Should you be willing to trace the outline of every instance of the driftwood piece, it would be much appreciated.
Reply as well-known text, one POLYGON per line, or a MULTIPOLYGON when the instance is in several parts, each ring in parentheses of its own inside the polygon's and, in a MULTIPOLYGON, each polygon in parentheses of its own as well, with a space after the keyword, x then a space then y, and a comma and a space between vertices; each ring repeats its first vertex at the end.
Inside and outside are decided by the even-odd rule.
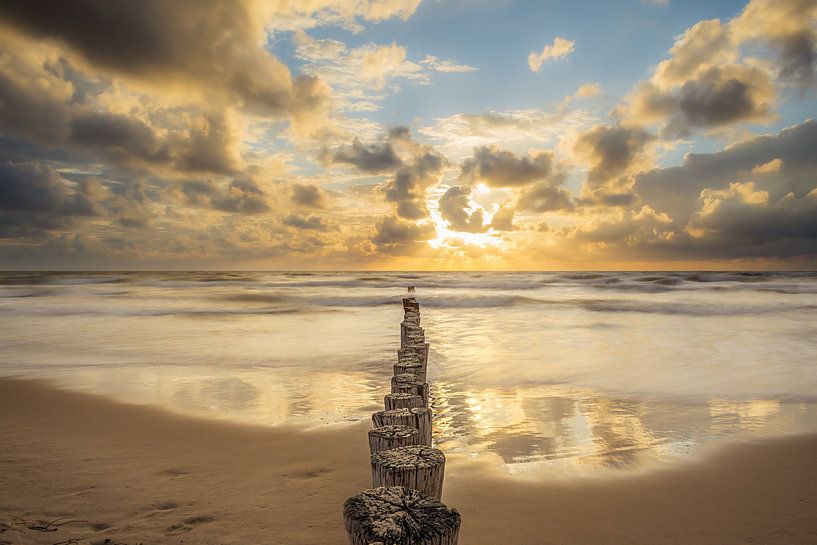
POLYGON ((394 364, 393 368, 395 376, 403 374, 410 374, 416 376, 420 382, 426 382, 426 371, 422 361, 405 360, 394 364))
POLYGON ((391 393, 409 393, 419 395, 423 398, 424 406, 428 406, 429 394, 429 387, 428 383, 420 381, 417 375, 410 374, 400 374, 392 377, 391 382, 391 393))
POLYGON ((373 429, 368 432, 370 451, 373 454, 384 450, 388 450, 400 447, 418 445, 420 440, 419 430, 415 428, 407 426, 398 426, 392 425, 373 429))
POLYGON ((413 427, 419 430, 420 436, 418 444, 426 446, 431 446, 432 434, 432 424, 431 411, 425 407, 407 408, 379 411, 372 414, 373 427, 376 428, 391 425, 399 425, 413 427))
POLYGON ((422 397, 416 394, 404 393, 397 393, 395 394, 387 394, 384 398, 384 404, 385 410, 418 408, 424 407, 424 402, 422 397))
POLYGON ((350 545, 456 545, 461 519, 456 509, 450 509, 440 502, 411 489, 403 487, 383 487, 367 490, 350 498, 344 503, 343 514, 350 545))
POLYGON ((444 477, 445 457, 441 450, 424 446, 407 446, 372 454, 371 459, 373 486, 402 486, 416 490, 426 495, 437 499, 441 498, 444 477))

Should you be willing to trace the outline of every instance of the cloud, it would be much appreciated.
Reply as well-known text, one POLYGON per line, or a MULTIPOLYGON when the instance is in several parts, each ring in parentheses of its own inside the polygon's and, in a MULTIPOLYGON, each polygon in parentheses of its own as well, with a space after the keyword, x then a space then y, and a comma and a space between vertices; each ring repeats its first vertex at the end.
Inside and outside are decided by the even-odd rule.
POLYGON ((0 209, 12 211, 27 212, 48 212, 64 215, 73 215, 79 212, 91 216, 93 208, 78 200, 69 192, 66 182, 51 168, 41 164, 6 162, 0 165, 0 209))
POLYGON ((582 189, 582 198, 593 202, 611 205, 629 205, 633 200, 630 175, 644 168, 649 163, 648 146, 655 140, 654 136, 639 127, 598 125, 579 135, 573 145, 572 150, 578 160, 590 167, 582 189))
POLYGON ((652 81, 662 89, 667 89, 677 85, 681 85, 688 80, 713 67, 735 62, 738 53, 733 49, 728 25, 722 25, 718 19, 700 21, 685 31, 675 42, 669 52, 671 57, 660 62, 655 70, 652 81))
POLYGON ((584 109, 557 108, 553 111, 534 109, 522 110, 488 111, 476 114, 460 113, 437 119, 433 125, 420 128, 417 132, 458 156, 470 155, 473 148, 500 144, 504 147, 511 147, 525 149, 533 146, 542 147, 551 145, 565 134, 573 130, 594 124, 594 116, 584 109))
POLYGON ((779 75, 783 80, 791 82, 803 88, 813 85, 817 79, 815 75, 815 66, 817 62, 817 4, 812 0, 752 0, 732 23, 733 30, 736 40, 740 42, 758 41, 767 43, 776 50, 779 60, 779 75))
POLYGON ((325 194, 320 188, 313 185, 308 185, 296 183, 292 185, 292 194, 291 199, 293 204, 307 208, 313 208, 317 209, 324 208, 325 204, 325 194))
POLYGON ((247 0, 233 2, 186 0, 170 2, 147 0, 138 4, 90 0, 79 0, 70 4, 54 1, 35 3, 3 3, 0 12, 11 25, 35 39, 46 39, 66 46, 82 60, 97 68, 159 93, 178 93, 179 89, 209 102, 220 101, 260 115, 286 116, 304 100, 296 94, 313 88, 296 85, 287 67, 262 47, 265 37, 264 16, 258 3, 247 0))
POLYGON ((694 129, 717 129, 741 122, 763 123, 774 119, 773 111, 776 101, 775 89, 765 72, 757 68, 740 65, 727 65, 720 67, 712 67, 668 91, 662 91, 655 83, 643 82, 628 98, 626 119, 631 122, 643 123, 664 122, 662 134, 670 139, 689 136, 694 129))
POLYGON ((310 230, 324 232, 328 231, 329 227, 321 217, 312 215, 307 217, 291 214, 282 219, 282 224, 301 230, 310 230))
POLYGON ((775 158, 768 162, 757 166, 751 169, 752 174, 768 174, 770 173, 779 172, 784 165, 783 160, 779 158, 775 158))
POLYGON ((478 233, 487 231, 488 227, 484 224, 483 217, 484 211, 478 207, 472 207, 470 200, 471 189, 458 186, 453 186, 446 191, 439 200, 439 210, 442 218, 448 222, 449 226, 452 230, 463 232, 478 233))
POLYGON ((809 120, 774 134, 757 136, 735 144, 721 151, 704 154, 687 154, 682 165, 648 171, 636 176, 635 189, 641 199, 655 209, 667 212, 679 223, 685 224, 693 211, 699 196, 706 189, 720 190, 728 188, 731 183, 738 181, 753 181, 759 189, 769 191, 771 199, 776 200, 791 192, 801 196, 810 192, 815 186, 814 174, 817 170, 817 156, 814 152, 814 143, 817 139, 817 122, 809 120))
POLYGON ((8 162, 0 164, 0 238, 21 237, 44 237, 46 232, 72 228, 75 218, 94 217, 114 219, 124 226, 145 226, 151 215, 144 192, 138 183, 127 185, 121 193, 113 193, 95 178, 82 178, 76 182, 70 182, 49 166, 35 163, 8 162))
POLYGON ((552 152, 548 151, 535 152, 527 156, 517 156, 508 150, 502 150, 495 146, 486 146, 474 149, 473 156, 462 163, 460 179, 472 183, 483 182, 492 187, 518 187, 551 177, 555 174, 554 167, 555 158, 552 152))
POLYGON ((171 190, 184 204, 227 212, 246 215, 262 213, 270 210, 269 200, 267 195, 256 182, 250 179, 235 179, 225 185, 209 181, 184 181, 171 190))
POLYGON ((431 55, 426 55, 423 60, 420 61, 420 64, 436 72, 447 73, 462 73, 473 72, 478 70, 476 67, 465 64, 459 64, 450 60, 443 60, 431 55))
POLYGON ((332 162, 352 165, 364 172, 374 174, 390 171, 402 165, 402 161, 394 147, 393 142, 396 133, 390 133, 389 137, 383 142, 365 145, 356 138, 350 147, 340 149, 332 156, 332 162))
POLYGON ((438 181, 447 162, 445 158, 429 146, 418 146, 415 150, 412 162, 401 167, 396 172, 393 179, 386 186, 386 201, 396 204, 396 212, 399 217, 414 220, 422 219, 428 217, 428 212, 425 202, 426 189, 438 181))
POLYGON ((376 111, 384 98, 400 90, 400 82, 407 82, 424 85, 431 83, 433 73, 461 73, 473 71, 474 67, 458 63, 452 60, 443 60, 429 54, 419 61, 412 60, 406 47, 395 42, 388 44, 367 43, 351 49, 341 41, 313 38, 300 29, 293 34, 296 57, 307 62, 301 67, 302 73, 315 75, 332 87, 332 103, 339 111, 348 112, 376 111))
POLYGON ((567 57, 574 49, 575 40, 568 40, 560 37, 556 37, 552 45, 546 45, 540 53, 533 52, 528 55, 528 63, 531 71, 538 72, 543 64, 549 60, 553 59, 555 60, 567 57))
POLYGON ((574 94, 573 97, 580 98, 591 98, 600 95, 603 91, 601 85, 597 83, 585 83, 580 86, 574 94))
POLYGON ((570 193, 566 190, 543 183, 537 183, 523 191, 519 197, 517 204, 518 210, 540 213, 559 211, 571 211, 574 207, 570 193))
POLYGON ((239 150, 241 133, 235 114, 228 109, 220 112, 201 112, 196 109, 178 108, 169 110, 151 105, 138 108, 130 104, 125 107, 112 95, 110 84, 100 84, 73 71, 55 49, 40 45, 28 46, 0 35, 0 45, 9 52, 4 63, 0 64, 0 131, 51 148, 58 148, 131 168, 188 172, 236 173, 243 166, 239 150), (77 94, 78 89, 97 85, 102 89, 94 93, 77 94))
POLYGON ((650 79, 637 85, 615 113, 627 123, 663 125, 661 132, 664 137, 674 139, 686 137, 697 130, 716 131, 741 123, 767 123, 774 120, 777 97, 775 83, 792 83, 804 90, 815 82, 815 63, 817 59, 817 4, 812 0, 751 0, 741 14, 725 24, 715 19, 697 22, 676 39, 668 58, 659 63, 650 79), (764 51, 775 51, 778 59, 770 63, 764 57, 764 51))
POLYGON ((496 231, 512 231, 516 230, 516 226, 512 223, 516 212, 515 208, 511 206, 502 205, 492 216, 490 227, 496 231))
POLYGON ((378 251, 389 254, 400 255, 411 255, 415 253, 421 248, 426 246, 425 242, 434 238, 436 233, 434 227, 429 224, 419 224, 401 220, 395 217, 387 216, 377 221, 375 225, 375 233, 371 239, 378 251))
POLYGON ((414 14, 422 0, 370 0, 356 1, 334 0, 312 0, 308 1, 290 0, 276 2, 275 9, 269 19, 269 24, 272 28, 280 30, 294 30, 329 25, 339 25, 353 32, 360 32, 364 28, 358 21, 378 22, 397 17, 405 21, 414 14))
POLYGON ((751 254, 757 253, 747 249, 753 246, 764 246, 763 255, 777 255, 789 253, 793 246, 798 253, 808 246, 811 252, 817 251, 817 187, 801 198, 789 193, 776 200, 772 200, 768 192, 757 189, 752 182, 743 183, 735 182, 725 190, 707 189, 702 192, 699 199, 699 209, 691 218, 688 229, 697 239, 706 241, 709 245, 718 244, 727 252, 735 252, 736 247, 751 254), (793 240, 798 244, 792 245, 793 240))
POLYGON ((606 213, 591 218, 591 220, 563 230, 565 242, 582 242, 592 245, 588 250, 608 249, 612 246, 625 246, 634 247, 650 245, 658 241, 666 242, 675 240, 677 233, 677 228, 668 215, 656 211, 645 205, 638 209, 613 209, 606 213))
POLYGON ((361 76, 365 81, 374 83, 378 87, 382 87, 388 78, 408 74, 414 74, 421 69, 415 64, 406 62, 406 48, 393 43, 388 45, 375 46, 363 54, 361 66, 361 76))

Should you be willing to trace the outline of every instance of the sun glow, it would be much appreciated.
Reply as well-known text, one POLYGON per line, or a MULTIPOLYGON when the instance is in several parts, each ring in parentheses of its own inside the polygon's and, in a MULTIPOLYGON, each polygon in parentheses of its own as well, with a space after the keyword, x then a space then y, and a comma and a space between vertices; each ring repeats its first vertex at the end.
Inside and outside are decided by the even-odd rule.
MULTIPOLYGON (((439 208, 438 199, 430 199, 426 204, 429 210, 431 219, 436 231, 436 237, 427 242, 433 249, 445 248, 457 250, 463 250, 468 246, 480 248, 499 248, 504 245, 499 233, 490 227, 484 232, 472 233, 452 230, 446 220, 442 218, 439 208)), ((499 208, 496 204, 490 210, 479 206, 471 201, 471 207, 466 211, 470 213, 478 209, 482 209, 484 214, 484 224, 489 225, 493 216, 499 208)), ((479 186, 475 187, 475 191, 487 192, 491 190, 481 183, 479 186)))

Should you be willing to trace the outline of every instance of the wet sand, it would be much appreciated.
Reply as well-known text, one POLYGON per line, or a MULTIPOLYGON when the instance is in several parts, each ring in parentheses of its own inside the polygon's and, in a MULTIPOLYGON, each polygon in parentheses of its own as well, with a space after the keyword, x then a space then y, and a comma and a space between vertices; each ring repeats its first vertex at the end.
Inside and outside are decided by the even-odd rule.
MULTIPOLYGON (((366 437, 367 423, 309 431, 241 426, 188 418, 145 407, 123 405, 98 397, 56 390, 38 382, 0 379, 0 543, 53 544, 79 539, 79 543, 325 544, 346 543, 340 513, 344 499, 370 485, 366 437)), ((716 449, 702 458, 651 471, 607 477, 527 480, 485 473, 484 466, 449 460, 443 501, 461 510, 463 520, 460 544, 658 544, 817 543, 817 435, 744 442, 716 449)))

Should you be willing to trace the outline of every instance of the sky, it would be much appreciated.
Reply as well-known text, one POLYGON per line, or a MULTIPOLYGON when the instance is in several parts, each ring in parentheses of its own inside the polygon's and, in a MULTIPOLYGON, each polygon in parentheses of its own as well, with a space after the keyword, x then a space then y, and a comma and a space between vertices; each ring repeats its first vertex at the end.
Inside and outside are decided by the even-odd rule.
POLYGON ((817 0, 684 1, 674 0, 557 1, 474 0, 35 0, 0 3, 0 268, 72 270, 186 269, 337 270, 580 270, 813 269, 817 263, 817 95, 817 0))

